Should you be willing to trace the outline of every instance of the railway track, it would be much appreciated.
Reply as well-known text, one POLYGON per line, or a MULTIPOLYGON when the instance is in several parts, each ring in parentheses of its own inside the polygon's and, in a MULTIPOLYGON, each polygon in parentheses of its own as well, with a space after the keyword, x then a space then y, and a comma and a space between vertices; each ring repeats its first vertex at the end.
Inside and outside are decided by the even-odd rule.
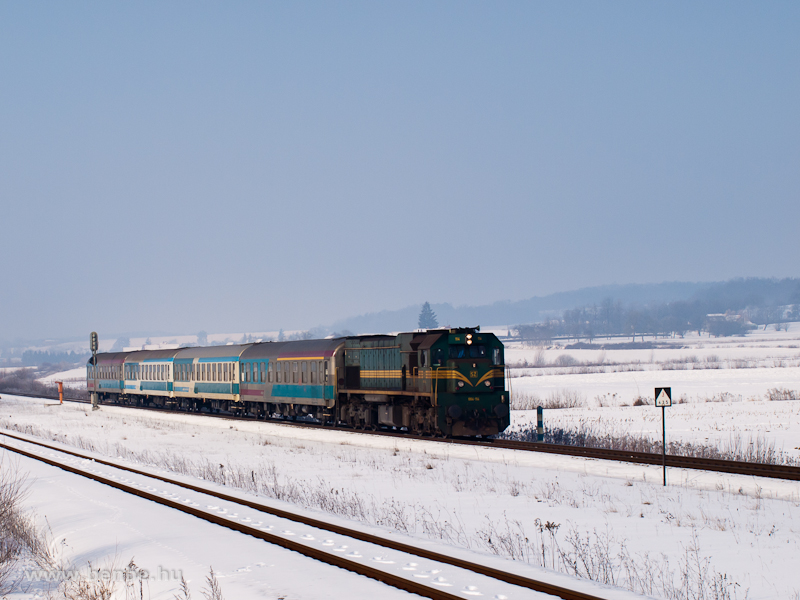
POLYGON ((312 518, 239 497, 62 448, 3 431, 1 435, 0 448, 87 478, 220 526, 255 537, 305 556, 376 580, 393 587, 435 600, 452 600, 484 594, 480 589, 497 597, 553 597, 565 600, 606 600, 623 597, 639 597, 622 590, 609 590, 608 595, 599 596, 534 579, 394 540, 312 518), (479 585, 468 585, 458 594, 441 588, 454 585, 442 577, 420 582, 420 574, 402 573, 409 568, 398 566, 404 562, 408 565, 419 565, 419 569, 428 568, 430 573, 443 573, 457 582, 471 581, 479 585), (262 527, 263 521, 253 524, 252 518, 240 519, 239 509, 256 510, 259 519, 276 518, 279 522, 262 527), (235 513, 220 514, 218 506, 202 507, 209 498, 239 506, 235 513), (382 560, 381 566, 367 564, 376 547, 382 551, 393 551, 401 554, 382 560), (343 548, 352 548, 358 541, 369 546, 360 550, 356 549, 346 554, 331 547, 337 543, 343 548), (154 481, 179 489, 179 494, 153 487, 154 481), (98 471, 98 465, 124 472, 124 477, 98 471), (49 453, 44 455, 18 444, 31 446, 49 453), (298 525, 310 528, 301 537, 298 525), (331 534, 339 539, 322 541, 324 537, 331 534), (181 500, 188 491, 198 495, 181 500), (87 469, 77 464, 82 461, 88 462, 87 469), (294 531, 283 529, 288 522, 294 531), (138 477, 139 481, 131 481, 130 474, 138 477), (422 563, 407 562, 409 557, 422 563), (59 460, 55 453, 68 458, 59 460), (10 446, 9 439, 17 443, 10 446))
MULTIPOLYGON (((358 431, 365 434, 457 444, 538 452, 602 460, 662 466, 662 454, 550 444, 531 442, 525 442, 497 439, 470 439, 434 438, 389 431, 358 431)), ((800 481, 800 467, 694 457, 666 455, 666 466, 674 468, 709 471, 741 475, 800 481)), ((272 419, 267 421, 291 426, 313 428, 330 429, 330 426, 296 421, 290 422, 278 419, 272 419)), ((240 420, 252 422, 252 418, 229 415, 212 415, 208 413, 190 413, 232 420, 240 420)), ((149 407, 128 407, 159 412, 175 412, 164 409, 149 407)), ((58 398, 18 393, 14 395, 55 400, 58 398)), ((65 398, 65 401, 88 403, 88 400, 65 398)))

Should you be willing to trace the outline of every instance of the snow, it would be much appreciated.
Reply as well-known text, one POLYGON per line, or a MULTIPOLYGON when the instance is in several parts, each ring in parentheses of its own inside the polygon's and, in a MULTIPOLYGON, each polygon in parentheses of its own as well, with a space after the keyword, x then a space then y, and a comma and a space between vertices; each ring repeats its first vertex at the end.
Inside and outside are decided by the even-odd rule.
MULTIPOLYGON (((0 427, 95 450, 102 455, 213 480, 224 473, 227 490, 239 482, 243 492, 299 507, 322 519, 340 519, 391 534, 456 548, 487 561, 515 556, 517 568, 541 565, 541 551, 545 550, 545 566, 552 566, 554 543, 569 554, 587 534, 594 542, 606 536, 613 556, 621 554, 634 563, 675 572, 691 571, 690 559, 740 584, 736 597, 763 598, 788 597, 800 589, 792 569, 800 544, 800 483, 675 469, 668 470, 669 486, 662 488, 660 468, 577 458, 363 435, 344 431, 308 429, 268 423, 233 421, 179 413, 172 414, 106 406, 94 413, 80 405, 46 406, 42 401, 4 396, 0 404, 0 427), (258 486, 248 486, 252 476, 258 486)), ((670 409, 718 408, 724 404, 690 404, 670 409)), ((231 562, 219 567, 227 575, 236 569, 231 562)), ((782 407, 797 403, 765 403, 782 407)), ((710 571, 702 575, 709 582, 713 575, 710 571)), ((144 561, 146 549, 136 555, 144 561)))
MULTIPOLYGON (((227 599, 247 600, 268 597, 314 598, 329 597, 331 589, 341 590, 341 598, 406 598, 412 595, 325 564, 307 559, 301 555, 158 505, 101 484, 27 458, 19 458, 19 465, 37 483, 32 486, 27 503, 42 518, 46 517, 54 536, 54 541, 68 561, 80 569, 90 561, 94 566, 123 568, 131 558, 150 573, 145 590, 153 600, 172 599, 180 584, 179 571, 188 581, 197 598, 212 565, 227 599)), ((31 594, 17 594, 13 598, 36 597, 31 594)))
POLYGON ((66 387, 84 389, 86 386, 86 369, 85 365, 80 367, 52 374, 38 379, 41 383, 48 384, 52 384, 58 381, 62 381, 66 387))
MULTIPOLYGON (((535 453, 365 435, 341 430, 316 429, 105 406, 93 413, 82 405, 53 403, 4 395, 0 402, 0 428, 27 433, 133 464, 176 473, 195 482, 202 480, 324 519, 386 535, 401 536, 466 557, 524 573, 557 567, 558 549, 572 557, 611 561, 618 581, 635 567, 654 576, 671 572, 675 583, 683 573, 696 588, 721 576, 733 598, 792 598, 800 593, 793 567, 800 545, 800 482, 668 469, 668 487, 661 487, 661 468, 535 453)), ((759 439, 800 458, 800 401, 767 401, 770 389, 800 390, 800 328, 793 323, 788 332, 760 331, 741 338, 713 339, 705 336, 654 340, 658 347, 645 350, 537 348, 509 342, 506 353, 514 401, 530 403, 573 390, 583 402, 579 408, 545 410, 546 427, 588 425, 597 431, 660 437, 661 411, 652 406, 630 406, 637 397, 651 398, 655 387, 671 386, 676 404, 666 410, 668 439, 713 444, 759 439), (579 364, 555 366, 563 354, 579 364)), ((112 533, 128 554, 135 549, 137 562, 184 566, 198 584, 211 564, 224 575, 223 585, 235 590, 234 598, 248 598, 250 593, 272 595, 284 582, 291 597, 317 597, 342 589, 340 597, 367 595, 366 588, 313 588, 317 567, 288 567, 277 559, 251 559, 225 538, 218 547, 203 540, 193 545, 186 530, 178 529, 183 546, 171 541, 169 527, 152 530, 132 518, 143 518, 143 509, 131 507, 123 520, 109 502, 98 513, 104 536, 84 534, 70 559, 113 557, 112 533), (313 575, 301 582, 282 574, 289 568, 304 568, 313 575), (266 580, 258 563, 277 565, 282 577, 266 580), (147 530, 147 542, 129 532, 147 530)), ((30 466, 32 475, 44 474, 32 487, 31 505, 41 514, 58 515, 57 535, 68 535, 71 510, 79 514, 91 494, 81 484, 60 482, 66 489, 80 491, 73 502, 69 492, 47 493, 53 476, 30 466), (64 495, 63 508, 53 497, 64 495)), ((524 426, 535 420, 535 411, 513 411, 512 427, 524 426)), ((667 596, 664 589, 653 589, 653 596, 667 596)))

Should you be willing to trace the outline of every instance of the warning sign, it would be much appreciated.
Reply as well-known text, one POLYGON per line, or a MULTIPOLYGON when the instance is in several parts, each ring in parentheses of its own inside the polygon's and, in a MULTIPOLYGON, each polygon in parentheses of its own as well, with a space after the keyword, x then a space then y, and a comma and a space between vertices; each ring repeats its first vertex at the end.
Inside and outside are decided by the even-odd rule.
POLYGON ((671 396, 671 390, 670 386, 665 388, 655 388, 655 407, 669 407, 672 405, 671 396))

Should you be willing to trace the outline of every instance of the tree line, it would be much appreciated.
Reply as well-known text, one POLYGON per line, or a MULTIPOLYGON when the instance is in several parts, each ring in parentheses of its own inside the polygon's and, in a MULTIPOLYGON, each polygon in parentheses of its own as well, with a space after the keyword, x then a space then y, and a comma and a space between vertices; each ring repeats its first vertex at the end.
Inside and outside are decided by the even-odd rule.
POLYGON ((613 336, 630 337, 635 341, 637 336, 669 337, 677 336, 682 337, 689 331, 706 332, 713 336, 741 335, 756 327, 800 320, 800 302, 790 305, 750 306, 738 309, 728 308, 723 310, 715 303, 700 299, 667 303, 646 307, 625 307, 621 301, 608 298, 598 304, 589 305, 564 311, 560 317, 539 323, 520 325, 513 328, 514 334, 522 340, 538 343, 546 343, 555 338, 584 339, 591 341, 595 338, 613 336))

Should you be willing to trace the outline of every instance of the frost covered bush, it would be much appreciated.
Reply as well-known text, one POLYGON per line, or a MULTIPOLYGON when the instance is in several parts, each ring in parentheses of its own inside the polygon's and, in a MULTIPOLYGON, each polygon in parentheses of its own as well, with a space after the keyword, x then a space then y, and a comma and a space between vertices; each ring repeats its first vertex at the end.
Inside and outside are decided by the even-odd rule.
POLYGON ((767 391, 766 398, 770 401, 779 401, 800 400, 800 392, 783 388, 773 388, 767 391))

